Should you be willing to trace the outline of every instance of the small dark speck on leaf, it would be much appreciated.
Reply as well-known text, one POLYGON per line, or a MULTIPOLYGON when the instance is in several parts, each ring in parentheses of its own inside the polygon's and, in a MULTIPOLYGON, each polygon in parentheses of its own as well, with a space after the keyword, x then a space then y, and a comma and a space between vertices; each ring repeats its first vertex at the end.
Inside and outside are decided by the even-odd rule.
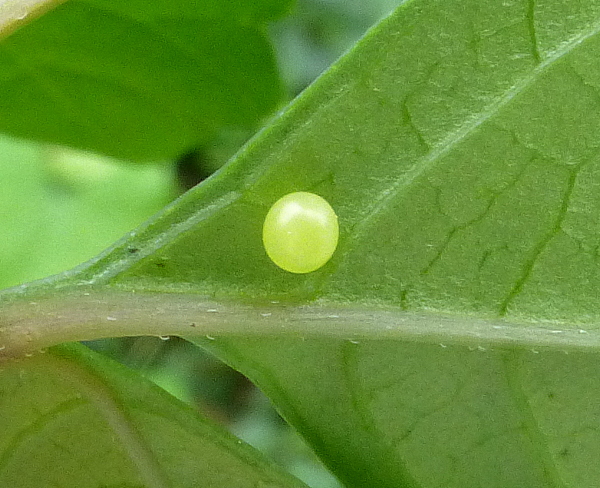
POLYGON ((130 254, 135 254, 140 251, 139 250, 139 249, 135 247, 130 247, 127 249, 130 254))
POLYGON ((160 268, 163 268, 167 265, 163 262, 158 262, 157 261, 156 266, 160 268))

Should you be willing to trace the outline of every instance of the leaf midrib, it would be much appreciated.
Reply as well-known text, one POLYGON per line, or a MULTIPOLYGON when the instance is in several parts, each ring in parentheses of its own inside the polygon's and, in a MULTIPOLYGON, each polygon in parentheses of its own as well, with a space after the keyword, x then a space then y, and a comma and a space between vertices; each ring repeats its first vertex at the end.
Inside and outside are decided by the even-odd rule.
POLYGON ((234 301, 210 300, 197 294, 175 293, 150 293, 114 290, 97 286, 61 290, 61 294, 37 295, 32 292, 24 296, 15 297, 22 289, 18 288, 3 293, 4 302, 0 308, 0 357, 18 356, 64 342, 136 335, 215 336, 278 336, 376 340, 386 340, 435 344, 461 344, 476 347, 515 347, 589 351, 600 351, 600 330, 592 323, 587 330, 572 324, 553 322, 539 323, 463 316, 438 313, 409 313, 396 308, 370 307, 366 304, 347 306, 332 303, 297 306, 267 303, 244 304, 234 301), (11 291, 15 300, 9 302, 11 291))

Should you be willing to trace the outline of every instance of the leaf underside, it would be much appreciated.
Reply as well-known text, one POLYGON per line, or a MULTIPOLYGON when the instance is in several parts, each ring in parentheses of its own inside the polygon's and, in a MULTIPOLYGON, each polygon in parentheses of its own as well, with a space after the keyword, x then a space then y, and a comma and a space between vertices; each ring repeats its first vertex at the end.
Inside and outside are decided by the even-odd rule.
POLYGON ((492 322, 469 343, 417 340, 409 334, 398 340, 347 336, 342 339, 282 335, 278 337, 197 339, 257 382, 349 487, 596 487, 600 482, 596 460, 600 454, 597 365, 600 203, 600 2, 524 1, 414 0, 404 4, 289 107, 279 119, 255 138, 227 167, 99 259, 58 283, 67 287, 79 283, 128 293, 163 292, 166 304, 176 294, 194 293, 201 297, 257 304, 268 315, 273 300, 290 306, 370 307, 377 328, 377 310, 395 311, 399 322, 410 313, 423 313, 435 325, 440 314, 451 314, 465 327, 484 317, 492 322), (337 212, 342 230, 338 250, 326 267, 307 275, 291 275, 272 265, 261 246, 261 223, 270 205, 285 193, 302 190, 322 194, 337 212), (525 330, 544 323, 557 334, 583 334, 578 345, 568 339, 551 346, 535 348, 535 336, 527 343, 500 344, 491 338, 505 320, 525 330))
POLYGON ((0 370, 0 417, 5 420, 0 427, 0 485, 13 488, 64 486, 83 488, 109 487, 154 488, 202 486, 264 488, 300 487, 304 485, 270 467, 267 462, 250 448, 199 416, 191 408, 184 405, 148 381, 79 345, 50 349, 46 354, 3 364, 0 370))

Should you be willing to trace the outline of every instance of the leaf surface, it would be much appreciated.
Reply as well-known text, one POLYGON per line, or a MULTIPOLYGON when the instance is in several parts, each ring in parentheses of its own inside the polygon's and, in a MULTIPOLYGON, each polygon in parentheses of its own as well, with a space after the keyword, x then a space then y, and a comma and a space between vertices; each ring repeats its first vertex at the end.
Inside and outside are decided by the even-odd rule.
POLYGON ((12 0, 0 7, 0 34, 4 23, 8 30, 14 17, 25 25, 0 42, 0 130, 17 136, 58 143, 132 160, 159 160, 176 157, 210 140, 220 128, 251 127, 275 108, 283 94, 271 45, 266 34, 266 23, 286 12, 290 5, 290 1, 255 0, 251 2, 215 2, 211 0, 185 0, 152 2, 101 0, 70 0, 66 2, 20 2, 12 0), (55 7, 38 19, 32 12, 46 5, 55 7))
POLYGON ((0 371, 0 413, 3 420, 0 430, 0 485, 18 488, 58 485, 64 487, 82 488, 103 486, 153 488, 193 486, 267 488, 305 486, 274 469, 252 449, 202 418, 195 412, 143 378, 79 345, 51 349, 45 354, 2 364, 0 371))
POLYGON ((60 279, 9 293, 4 314, 5 342, 17 344, 19 312, 23 323, 44 335, 40 317, 53 317, 55 340, 129 331, 165 332, 191 335, 255 380, 272 398, 285 417, 300 430, 349 487, 596 487, 600 480, 594 461, 600 448, 597 388, 599 290, 600 140, 600 2, 591 0, 574 4, 551 0, 497 2, 412 0, 376 28, 219 173, 166 209, 163 214, 84 268, 60 279), (299 276, 282 271, 269 261, 261 245, 261 224, 271 204, 291 191, 311 191, 326 197, 338 214, 341 230, 339 247, 330 263, 314 273, 299 276), (32 297, 61 285, 64 292, 35 307, 23 304, 32 297), (110 308, 124 311, 117 324, 105 323, 110 308), (59 329, 66 323, 84 323, 81 331, 59 329), (219 338, 200 340, 202 332, 219 338))

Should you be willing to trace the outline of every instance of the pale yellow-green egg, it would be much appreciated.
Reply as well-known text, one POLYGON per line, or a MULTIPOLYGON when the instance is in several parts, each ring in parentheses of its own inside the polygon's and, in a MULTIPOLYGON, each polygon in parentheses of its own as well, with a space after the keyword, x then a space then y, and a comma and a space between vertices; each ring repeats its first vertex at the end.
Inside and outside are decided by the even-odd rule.
POLYGON ((339 234, 339 228, 337 216, 332 208, 326 200, 315 194, 307 192, 296 192, 287 195, 276 201, 267 214, 263 227, 263 243, 268 256, 279 267, 289 272, 296 273, 309 273, 322 267, 332 256, 337 246, 339 234))

